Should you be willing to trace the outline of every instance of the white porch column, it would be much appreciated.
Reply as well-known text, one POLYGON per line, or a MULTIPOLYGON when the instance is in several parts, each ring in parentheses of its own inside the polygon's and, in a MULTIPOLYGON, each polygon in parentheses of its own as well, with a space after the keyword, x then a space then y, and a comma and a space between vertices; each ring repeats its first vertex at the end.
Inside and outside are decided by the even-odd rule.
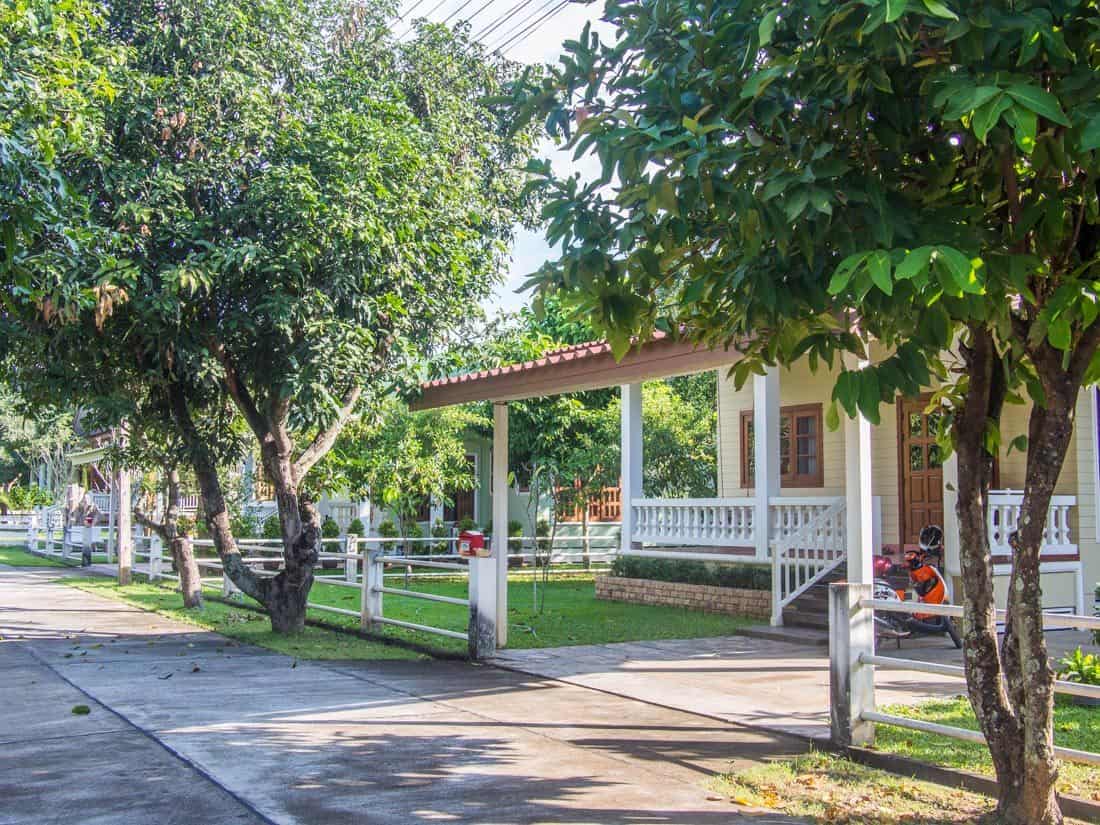
POLYGON ((961 576, 961 566, 958 519, 956 510, 958 491, 958 465, 956 453, 952 455, 944 461, 942 466, 944 515, 943 519, 944 537, 944 564, 950 587, 950 577, 961 576))
MULTIPOLYGON (((765 375, 753 375, 753 408, 754 506, 753 524, 756 558, 763 560, 769 558, 771 547, 770 500, 780 494, 780 394, 778 369, 772 367, 766 369, 765 375)), ((776 626, 782 625, 782 580, 781 559, 776 554, 772 559, 772 608, 771 625, 776 626)))
POLYGON ((129 470, 120 469, 117 474, 117 479, 115 484, 117 499, 115 524, 117 532, 118 580, 120 585, 130 584, 133 559, 133 543, 131 509, 131 482, 129 470))
POLYGON ((620 492, 621 514, 621 533, 620 540, 621 552, 626 553, 631 549, 634 529, 632 502, 643 495, 642 383, 621 385, 621 488, 620 492))
POLYGON ((493 539, 493 556, 495 560, 496 597, 495 614, 497 647, 503 647, 507 644, 508 566, 508 529, 509 515, 508 508, 509 490, 508 467, 509 447, 508 408, 506 403, 494 403, 493 408, 492 497, 493 539))
MULTIPOLYGON (((873 580, 872 564, 873 544, 873 519, 871 441, 871 424, 861 413, 853 419, 846 416, 844 420, 846 476, 847 544, 847 581, 852 584, 871 584, 873 580)), ((847 362, 848 369, 861 369, 867 366, 867 361, 847 362)))

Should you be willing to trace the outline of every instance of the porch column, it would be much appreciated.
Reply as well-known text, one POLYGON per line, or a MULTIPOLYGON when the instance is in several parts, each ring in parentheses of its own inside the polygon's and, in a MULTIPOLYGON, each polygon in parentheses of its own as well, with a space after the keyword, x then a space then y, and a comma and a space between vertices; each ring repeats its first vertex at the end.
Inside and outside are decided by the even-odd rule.
POLYGON ((117 533, 118 581, 120 585, 130 584, 133 559, 132 551, 133 547, 131 508, 131 483, 130 474, 127 469, 119 469, 115 485, 117 500, 117 514, 115 521, 117 533))
POLYGON ((958 492, 958 465, 956 453, 953 454, 943 462, 942 469, 944 515, 943 519, 944 539, 944 567, 948 578, 949 596, 951 585, 951 577, 961 576, 961 567, 958 520, 956 509, 958 492))
POLYGON ((642 383, 621 385, 621 479, 620 483, 621 527, 620 545, 622 553, 629 553, 633 545, 633 514, 632 503, 635 498, 643 498, 642 383))
MULTIPOLYGON (((871 584, 873 580, 872 564, 873 544, 873 518, 871 444, 871 424, 861 413, 854 418, 844 417, 846 478, 847 542, 847 581, 852 584, 871 584)), ((845 361, 848 369, 863 369, 868 365, 866 360, 845 361)))
POLYGON ((753 420, 754 491, 755 505, 753 524, 757 559, 768 559, 770 552, 770 522, 769 501, 780 493, 780 399, 779 373, 777 368, 768 367, 765 375, 753 375, 753 420))
POLYGON ((493 539, 493 555, 495 559, 496 600, 495 613, 497 647, 504 647, 507 641, 508 569, 508 528, 509 514, 508 509, 509 489, 508 468, 509 446, 508 407, 506 403, 493 403, 492 499, 493 539))

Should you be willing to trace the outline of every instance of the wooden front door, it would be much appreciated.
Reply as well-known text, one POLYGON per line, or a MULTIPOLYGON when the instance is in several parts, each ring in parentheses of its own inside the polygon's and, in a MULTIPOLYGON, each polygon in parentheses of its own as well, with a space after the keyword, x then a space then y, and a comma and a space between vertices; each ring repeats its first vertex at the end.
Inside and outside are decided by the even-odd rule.
POLYGON ((942 462, 940 449, 936 441, 936 431, 939 421, 939 414, 925 414, 927 399, 903 399, 898 402, 900 505, 900 528, 902 544, 917 544, 921 528, 932 523, 942 528, 944 515, 942 462))

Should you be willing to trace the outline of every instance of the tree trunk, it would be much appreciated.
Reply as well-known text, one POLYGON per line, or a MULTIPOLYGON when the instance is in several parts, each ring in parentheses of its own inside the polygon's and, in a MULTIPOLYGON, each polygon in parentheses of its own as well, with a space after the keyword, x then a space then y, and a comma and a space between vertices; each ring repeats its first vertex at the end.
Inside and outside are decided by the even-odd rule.
POLYGON ((987 526, 987 499, 992 477, 994 456, 985 449, 987 426, 999 422, 1005 394, 1004 367, 989 333, 980 327, 970 329, 970 342, 962 349, 970 377, 969 388, 956 415, 955 428, 958 463, 958 489, 957 508, 963 588, 964 620, 963 624, 964 660, 969 698, 980 727, 987 740, 999 787, 998 812, 1004 822, 1018 823, 1022 820, 1005 818, 1023 794, 1023 778, 1019 770, 1023 760, 1024 731, 1005 688, 997 636, 992 564, 987 526))
POLYGON ((177 535, 170 543, 170 549, 173 560, 180 577, 180 585, 185 608, 200 608, 204 605, 201 587, 201 577, 192 544, 186 537, 177 535))

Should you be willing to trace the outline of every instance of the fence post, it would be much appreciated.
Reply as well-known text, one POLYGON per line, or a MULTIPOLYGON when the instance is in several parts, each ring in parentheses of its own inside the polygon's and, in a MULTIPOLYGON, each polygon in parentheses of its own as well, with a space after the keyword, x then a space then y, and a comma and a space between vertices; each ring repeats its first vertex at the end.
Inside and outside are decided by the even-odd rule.
POLYGON ((368 550, 363 561, 363 571, 361 587, 361 600, 360 619, 361 629, 368 630, 373 628, 375 618, 383 616, 383 606, 381 588, 383 584, 384 565, 382 561, 383 550, 379 547, 368 550))
POLYGON ((94 560, 94 549, 95 527, 86 523, 83 528, 82 545, 82 564, 86 562, 87 565, 91 565, 94 560))
POLYGON ((357 546, 358 536, 354 534, 348 534, 345 538, 344 544, 345 562, 345 580, 350 583, 355 583, 358 569, 358 561, 354 556, 357 550, 357 546))
POLYGON ((497 625, 496 577, 497 571, 495 558, 470 558, 469 563, 469 574, 468 594, 469 601, 468 648, 470 659, 481 660, 492 656, 496 653, 497 641, 496 623, 497 625))
POLYGON ((241 592, 234 583, 225 571, 223 562, 222 567, 223 571, 222 578, 223 579, 222 594, 224 598, 234 597, 241 592))
POLYGON ((150 583, 157 581, 161 575, 162 569, 162 545, 159 535, 152 534, 146 538, 148 549, 149 579, 150 583))
POLYGON ((45 549, 47 553, 52 555, 54 552, 54 538, 56 523, 56 518, 53 512, 47 510, 45 517, 45 549))
POLYGON ((29 516, 27 530, 27 537, 26 541, 28 550, 36 551, 38 544, 38 513, 34 512, 29 516))
POLYGON ((778 627, 783 625, 782 601, 783 597, 783 577, 786 573, 782 558, 784 551, 782 540, 778 538, 771 548, 772 555, 771 564, 772 575, 771 580, 772 600, 770 625, 778 627))
POLYGON ((860 606, 861 600, 872 598, 873 584, 831 583, 829 593, 830 713, 832 743, 839 747, 872 745, 874 740, 874 724, 863 720, 862 713, 875 710, 873 666, 861 663, 861 655, 874 653, 873 611, 860 606))

